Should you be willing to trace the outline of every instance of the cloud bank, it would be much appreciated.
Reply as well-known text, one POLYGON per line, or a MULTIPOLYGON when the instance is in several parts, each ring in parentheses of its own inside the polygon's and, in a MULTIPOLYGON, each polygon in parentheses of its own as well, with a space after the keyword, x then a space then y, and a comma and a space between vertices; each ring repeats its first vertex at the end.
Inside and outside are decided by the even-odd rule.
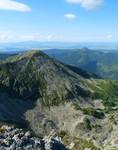
POLYGON ((67 0, 65 1, 71 4, 77 4, 84 8, 88 10, 92 10, 97 8, 102 5, 103 1, 104 0, 67 0))
POLYGON ((18 2, 17 2, 14 0, 0 0, 0 9, 3 10, 12 10, 24 12, 28 12, 32 10, 31 9, 28 5, 18 2))

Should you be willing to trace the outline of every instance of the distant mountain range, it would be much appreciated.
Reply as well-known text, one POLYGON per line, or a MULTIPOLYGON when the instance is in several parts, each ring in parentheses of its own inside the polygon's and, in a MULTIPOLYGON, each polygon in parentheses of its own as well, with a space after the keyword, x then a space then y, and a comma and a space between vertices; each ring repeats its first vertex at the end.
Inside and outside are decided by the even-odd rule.
POLYGON ((46 53, 52 57, 53 57, 67 64, 73 65, 74 66, 79 67, 84 70, 92 72, 102 77, 102 78, 109 79, 118 79, 118 51, 100 50, 102 51, 87 49, 89 48, 84 48, 82 49, 73 49, 61 50, 59 49, 45 50, 46 53))
POLYGON ((70 66, 60 62, 52 58, 40 51, 31 51, 10 57, 0 62, 0 122, 3 122, 12 124, 16 124, 32 129, 35 134, 39 136, 42 136, 49 133, 52 130, 56 130, 58 134, 62 137, 63 142, 67 145, 73 145, 70 143, 74 143, 71 150, 84 150, 88 148, 90 149, 97 150, 103 149, 105 150, 112 149, 113 147, 117 148, 118 122, 118 81, 104 80, 100 78, 96 75, 82 70, 76 67, 70 66))
POLYGON ((51 41, 47 42, 31 41, 27 41, 25 42, 9 43, 0 43, 0 51, 3 52, 16 51, 30 49, 35 49, 33 48, 38 49, 77 49, 86 48, 84 47, 94 50, 118 50, 118 42, 108 42, 110 43, 106 42, 107 43, 103 42, 49 42, 51 41))

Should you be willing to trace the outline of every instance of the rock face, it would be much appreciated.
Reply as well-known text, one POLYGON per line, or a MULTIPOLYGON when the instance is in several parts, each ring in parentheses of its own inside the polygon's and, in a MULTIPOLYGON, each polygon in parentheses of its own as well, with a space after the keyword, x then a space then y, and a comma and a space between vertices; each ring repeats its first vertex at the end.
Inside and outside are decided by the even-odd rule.
MULTIPOLYGON (((91 148, 94 144, 102 148, 107 147, 109 140, 113 146, 117 146, 117 139, 114 137, 115 141, 111 141, 112 137, 118 133, 117 127, 118 125, 118 120, 115 119, 115 115, 118 111, 118 82, 114 81, 103 80, 92 74, 84 71, 75 67, 69 66, 55 60, 49 57, 42 52, 38 51, 32 51, 24 54, 11 57, 4 61, 0 62, 0 122, 8 122, 14 124, 18 124, 29 128, 38 136, 42 136, 49 135, 50 131, 55 130, 59 133, 65 132, 71 137, 68 144, 68 138, 65 140, 70 147, 75 147, 71 150, 78 150, 78 143, 76 139, 77 146, 76 144, 71 144, 74 140, 70 141, 75 137, 78 139, 82 138, 79 142, 79 150, 83 150, 84 148, 91 148), (92 142, 92 144, 82 140, 83 138, 92 142), (88 147, 85 146, 89 144, 88 147), (80 145, 83 143, 83 146, 80 145)), ((45 139, 48 148, 50 145, 47 139, 45 139)), ((27 131, 26 135, 28 138, 31 134, 27 131)), ((17 140, 17 135, 15 135, 14 140, 18 141, 17 140)), ((54 138, 50 143, 56 142, 54 138)), ((10 143, 6 141, 8 145, 10 143)), ((94 148, 93 150, 99 150, 94 148)))
POLYGON ((50 135, 43 138, 43 139, 35 137, 33 137, 30 131, 25 132, 24 130, 23 132, 23 129, 16 128, 12 126, 7 126, 5 125, 0 128, 0 150, 68 150, 65 147, 62 143, 59 137, 54 137, 54 131, 50 133, 50 135))

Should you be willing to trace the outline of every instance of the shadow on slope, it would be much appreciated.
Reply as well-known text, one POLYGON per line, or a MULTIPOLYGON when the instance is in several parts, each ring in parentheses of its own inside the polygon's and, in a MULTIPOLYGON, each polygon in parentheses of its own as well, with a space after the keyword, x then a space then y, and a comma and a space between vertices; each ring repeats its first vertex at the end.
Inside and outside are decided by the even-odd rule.
POLYGON ((0 91, 0 122, 6 122, 11 124, 15 124, 22 127, 26 128, 28 126, 28 122, 25 119, 25 115, 26 111, 34 108, 35 106, 35 102, 30 100, 25 101, 21 99, 11 97, 9 94, 2 91, 0 91))

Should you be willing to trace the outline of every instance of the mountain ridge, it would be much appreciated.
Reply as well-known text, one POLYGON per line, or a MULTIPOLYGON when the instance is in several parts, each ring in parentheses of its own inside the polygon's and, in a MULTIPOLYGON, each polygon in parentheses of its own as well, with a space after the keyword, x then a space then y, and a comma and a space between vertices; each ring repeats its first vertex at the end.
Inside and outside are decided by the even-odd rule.
MULTIPOLYGON (((106 135, 110 134, 115 141, 114 132, 115 129, 110 130, 113 126, 118 127, 113 122, 113 117, 117 123, 115 115, 117 114, 118 99, 118 95, 117 90, 118 86, 117 82, 113 81, 100 79, 91 73, 87 73, 81 69, 73 68, 60 62, 53 59, 46 55, 42 52, 38 51, 31 51, 26 53, 11 57, 5 60, 0 63, 0 110, 2 110, 0 113, 0 121, 22 123, 27 124, 28 126, 36 135, 41 136, 49 133, 53 129, 57 130, 58 133, 62 135, 63 134, 67 137, 65 141, 66 145, 67 140, 71 141, 70 138, 75 137, 79 139, 80 137, 85 140, 83 146, 83 150, 85 147, 86 140, 92 140, 93 145, 100 147, 101 139, 104 143, 104 135, 108 140, 112 140, 106 135), (109 119, 112 115, 112 120, 109 119)), ((73 149, 71 150, 77 150, 77 148, 73 149)), ((106 146, 107 144, 102 146, 106 146)))

